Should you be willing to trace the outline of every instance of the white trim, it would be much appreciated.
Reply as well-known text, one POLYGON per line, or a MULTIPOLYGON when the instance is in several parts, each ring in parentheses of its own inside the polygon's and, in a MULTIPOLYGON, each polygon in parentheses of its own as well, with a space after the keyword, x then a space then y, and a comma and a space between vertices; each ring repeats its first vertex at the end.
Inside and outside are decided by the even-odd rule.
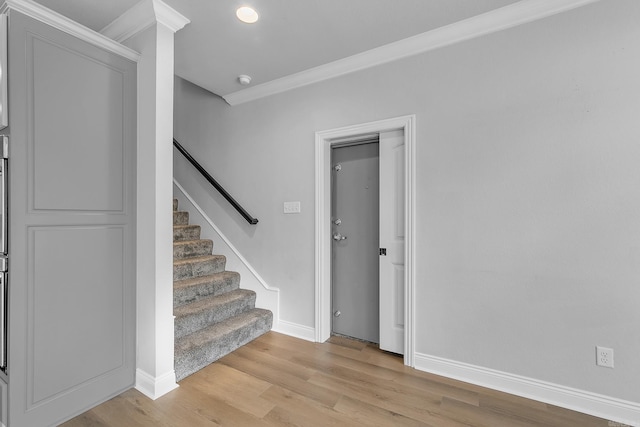
POLYGON ((140 54, 131 49, 124 46, 119 43, 76 22, 31 0, 6 0, 0 9, 4 13, 7 9, 19 12, 73 36, 113 53, 117 54, 135 62, 139 62, 140 54))
POLYGON ((142 0, 113 21, 101 30, 100 33, 116 41, 121 43, 133 36, 143 31, 156 23, 162 24, 168 28, 174 33, 181 29, 191 21, 160 0, 142 0))
POLYGON ((416 174, 416 116, 408 116, 404 127, 405 147, 405 346, 404 361, 406 365, 413 367, 415 363, 415 344, 416 340, 415 329, 415 268, 416 264, 415 253, 415 228, 416 174))
POLYGON ((513 4, 408 38, 360 53, 355 55, 235 92, 223 96, 226 102, 233 106, 344 75, 426 52, 439 48, 503 30, 583 6, 601 0, 522 0, 513 4))
POLYGON ((546 403, 617 422, 640 427, 640 403, 631 402, 538 380, 438 357, 424 354, 416 353, 415 358, 415 368, 424 371, 469 383, 546 403))
POLYGON ((179 184, 175 178, 173 178, 174 185, 178 188, 194 207, 205 220, 214 230, 239 259, 266 290, 278 292, 280 289, 269 286, 266 282, 230 241, 213 222, 210 218, 183 187, 179 184))
POLYGON ((191 22, 190 20, 165 3, 159 0, 151 0, 153 1, 157 22, 165 26, 175 33, 191 22))
MULTIPOLYGON (((208 225, 208 229, 213 232, 212 238, 216 241, 216 245, 218 248, 226 246, 226 249, 220 249, 216 252, 226 255, 227 259, 227 264, 235 264, 234 270, 238 271, 241 275, 242 287, 256 292, 256 307, 267 309, 273 313, 273 317, 272 330, 300 337, 306 336, 304 332, 300 332, 302 327, 297 328, 293 326, 287 327, 287 325, 296 325, 286 322, 281 328, 280 309, 280 289, 269 286, 267 283, 239 251, 221 231, 187 191, 173 178, 174 186, 199 214, 204 223, 200 223, 203 234, 208 230, 204 228, 208 225), (217 241, 218 237, 222 242, 217 241)), ((176 196, 182 204, 181 196, 176 196)))
POLYGON ((156 22, 152 4, 148 1, 144 0, 135 5, 113 21, 102 29, 100 33, 118 42, 122 42, 148 28, 156 22))
POLYGON ((315 329, 310 327, 282 320, 279 320, 277 327, 272 328, 273 331, 285 334, 293 337, 302 339, 308 341, 315 342, 315 329))
POLYGON ((415 334, 415 304, 414 300, 415 288, 414 276, 415 256, 413 235, 415 228, 414 224, 415 212, 414 204, 415 196, 415 116, 411 115, 325 131, 316 132, 315 199, 316 210, 315 217, 315 260, 315 341, 324 342, 330 337, 331 329, 330 307, 331 303, 331 258, 330 217, 330 149, 336 139, 389 130, 403 129, 405 141, 405 332, 404 364, 414 366, 415 334))
MULTIPOLYGON (((257 272, 213 222, 200 206, 199 206, 187 191, 174 178, 173 181, 175 186, 195 209, 232 252, 243 265, 254 277, 266 291, 273 292, 277 295, 269 300, 276 300, 270 304, 268 300, 263 307, 272 310, 274 317, 272 331, 282 333, 294 337, 309 341, 315 341, 315 329, 311 327, 298 324, 280 319, 279 303, 280 299, 279 295, 280 289, 269 286, 266 282, 257 272)), ((258 300, 266 300, 265 295, 258 293, 258 300)))
POLYGON ((151 399, 154 400, 179 387, 176 381, 175 371, 173 370, 163 376, 155 377, 138 368, 136 371, 136 381, 135 388, 142 393, 151 399))

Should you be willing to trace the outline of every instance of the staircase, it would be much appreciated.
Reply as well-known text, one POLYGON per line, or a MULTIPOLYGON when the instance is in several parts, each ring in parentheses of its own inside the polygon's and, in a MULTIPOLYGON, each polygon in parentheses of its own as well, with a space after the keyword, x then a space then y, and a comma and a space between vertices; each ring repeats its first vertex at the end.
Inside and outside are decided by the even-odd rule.
POLYGON ((177 382, 270 330, 272 325, 272 313, 268 310, 255 308, 256 292, 239 289, 240 276, 237 272, 225 271, 226 258, 221 255, 212 255, 212 240, 200 239, 200 225, 189 225, 189 212, 178 211, 178 201, 173 199, 173 221, 174 235, 173 264, 175 332, 175 369, 177 382))

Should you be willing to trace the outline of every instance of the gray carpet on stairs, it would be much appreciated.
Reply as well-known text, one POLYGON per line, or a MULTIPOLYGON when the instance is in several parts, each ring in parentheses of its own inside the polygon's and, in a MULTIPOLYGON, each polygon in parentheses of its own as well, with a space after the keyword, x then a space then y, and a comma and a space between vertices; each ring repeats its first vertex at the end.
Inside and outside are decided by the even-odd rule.
POLYGON ((213 241, 200 238, 201 226, 190 224, 188 212, 178 210, 178 201, 173 200, 174 246, 174 300, 175 330, 175 368, 177 380, 179 381, 270 330, 272 326, 273 314, 267 310, 255 308, 256 292, 239 289, 240 277, 238 273, 225 270, 226 260, 224 256, 212 255, 213 241))

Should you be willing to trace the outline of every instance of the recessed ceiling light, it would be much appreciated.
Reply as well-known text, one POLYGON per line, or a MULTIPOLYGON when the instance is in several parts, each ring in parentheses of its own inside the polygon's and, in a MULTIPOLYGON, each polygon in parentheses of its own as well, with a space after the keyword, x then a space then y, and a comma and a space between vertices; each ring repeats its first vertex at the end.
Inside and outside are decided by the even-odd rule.
POLYGON ((259 16, 255 10, 246 6, 244 6, 237 9, 236 15, 240 21, 251 24, 257 22, 259 16))

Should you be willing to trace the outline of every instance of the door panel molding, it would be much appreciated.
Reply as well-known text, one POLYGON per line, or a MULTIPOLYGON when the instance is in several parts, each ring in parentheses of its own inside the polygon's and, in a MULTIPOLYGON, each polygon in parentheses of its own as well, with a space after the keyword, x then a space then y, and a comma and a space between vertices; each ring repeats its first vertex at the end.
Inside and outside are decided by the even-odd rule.
POLYGON ((126 256, 128 252, 126 237, 128 232, 124 225, 99 225, 93 226, 41 226, 27 228, 28 241, 27 282, 29 297, 26 314, 28 351, 26 357, 28 366, 32 367, 27 372, 27 411, 72 390, 79 388, 122 369, 126 369, 127 335, 122 332, 129 321, 128 314, 121 303, 127 297, 126 256), (115 251, 105 254, 99 248, 113 246, 115 251), (53 280, 54 275, 65 275, 65 280, 53 280), (64 311, 64 316, 56 315, 64 311))
POLYGON ((414 249, 415 211, 414 207, 415 195, 415 133, 416 119, 415 115, 400 117, 317 132, 315 136, 316 161, 315 168, 315 204, 316 208, 315 219, 315 338, 317 342, 325 342, 331 335, 331 230, 330 226, 331 212, 331 147, 347 138, 365 134, 395 130, 403 130, 405 142, 404 175, 405 183, 404 206, 405 261, 404 284, 404 315, 405 319, 404 364, 414 367, 415 340, 414 315, 415 311, 414 290, 415 286, 414 281, 414 249))

